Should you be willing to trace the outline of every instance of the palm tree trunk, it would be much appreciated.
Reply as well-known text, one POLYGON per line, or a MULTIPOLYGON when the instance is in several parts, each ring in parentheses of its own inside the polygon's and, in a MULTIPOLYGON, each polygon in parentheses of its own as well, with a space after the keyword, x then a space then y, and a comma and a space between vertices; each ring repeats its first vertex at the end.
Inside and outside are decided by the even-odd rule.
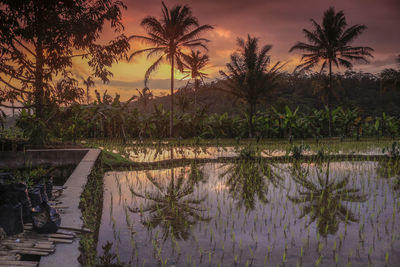
POLYGON ((171 58, 171 96, 170 101, 171 99, 170 116, 170 136, 172 139, 173 135, 173 125, 174 101, 173 97, 174 91, 174 56, 172 53, 171 58))
MULTIPOLYGON (((172 193, 174 190, 174 168, 171 168, 171 183, 172 193)), ((172 146, 170 149, 170 159, 172 160, 174 159, 173 150, 174 150, 172 146)), ((168 193, 170 193, 169 191, 168 193)))
POLYGON ((89 87, 87 84, 86 95, 87 100, 86 98, 87 102, 87 104, 88 106, 90 101, 89 96, 89 87))
POLYGON ((329 137, 333 136, 332 135, 332 115, 330 105, 330 96, 332 88, 332 63, 330 59, 329 61, 329 90, 327 96, 328 113, 329 121, 329 137))
POLYGON ((195 81, 195 85, 194 98, 194 105, 196 111, 197 108, 197 93, 199 86, 199 81, 196 77, 195 81))
POLYGON ((255 108, 253 104, 250 104, 249 107, 249 115, 248 113, 249 117, 249 138, 252 138, 253 136, 253 121, 252 121, 255 108))

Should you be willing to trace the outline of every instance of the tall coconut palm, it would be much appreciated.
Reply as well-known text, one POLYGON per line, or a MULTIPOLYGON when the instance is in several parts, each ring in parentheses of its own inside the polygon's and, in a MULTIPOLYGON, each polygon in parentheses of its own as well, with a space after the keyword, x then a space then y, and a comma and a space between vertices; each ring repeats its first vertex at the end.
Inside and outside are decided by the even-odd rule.
MULTIPOLYGON (((310 70, 320 65, 320 73, 328 67, 329 81, 326 89, 330 93, 326 94, 332 96, 332 64, 338 68, 343 67, 350 69, 353 67, 352 61, 359 61, 368 63, 367 57, 372 57, 373 49, 369 47, 357 46, 351 46, 352 42, 368 28, 364 25, 357 24, 346 28, 348 25, 343 11, 335 12, 335 8, 331 7, 324 12, 321 26, 313 19, 311 19, 313 30, 302 29, 305 36, 310 43, 298 42, 289 50, 290 52, 298 50, 304 52, 302 56, 301 63, 294 69, 301 71, 310 70)), ((328 97, 326 104, 329 108, 332 100, 328 97)), ((331 119, 330 117, 329 130, 331 136, 331 119)))
POLYGON ((198 37, 204 32, 214 28, 210 25, 199 25, 198 19, 192 15, 191 9, 186 5, 177 5, 169 9, 162 1, 162 16, 158 19, 152 16, 148 16, 142 20, 141 24, 147 32, 147 36, 132 35, 129 39, 138 39, 150 45, 150 47, 138 50, 132 53, 129 58, 130 61, 136 55, 146 53, 148 58, 154 56, 158 58, 148 69, 145 74, 145 84, 146 86, 150 76, 165 60, 171 65, 171 93, 170 132, 170 136, 173 137, 173 112, 174 102, 173 98, 174 90, 174 78, 175 62, 179 71, 183 71, 183 64, 182 59, 185 50, 201 47, 207 50, 206 43, 210 40, 198 37))
POLYGON ((266 45, 259 49, 258 42, 258 38, 252 38, 249 34, 246 42, 244 39, 238 38, 237 42, 239 50, 231 55, 231 62, 226 64, 229 73, 220 70, 220 74, 224 77, 224 82, 228 89, 220 88, 223 91, 225 91, 246 102, 248 106, 246 112, 248 118, 249 128, 249 136, 252 137, 253 133, 253 117, 256 111, 256 105, 270 94, 277 85, 277 81, 279 70, 284 66, 279 62, 276 63, 269 69, 270 61, 270 57, 268 53, 272 47, 271 45, 266 45))
POLYGON ((197 105, 197 93, 200 85, 200 81, 204 82, 204 78, 205 78, 209 75, 203 71, 203 70, 208 63, 209 63, 209 59, 208 55, 204 54, 203 53, 202 55, 200 51, 193 52, 195 51, 192 50, 190 55, 183 55, 184 65, 188 69, 183 72, 187 74, 183 79, 188 78, 193 79, 194 81, 194 102, 195 108, 197 105))

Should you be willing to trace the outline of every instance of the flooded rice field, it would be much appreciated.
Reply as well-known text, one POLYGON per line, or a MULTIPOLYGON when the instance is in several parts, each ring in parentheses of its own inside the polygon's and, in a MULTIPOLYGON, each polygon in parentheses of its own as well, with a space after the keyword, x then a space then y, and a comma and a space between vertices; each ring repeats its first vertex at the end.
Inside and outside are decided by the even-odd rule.
POLYGON ((243 160, 233 164, 210 163, 198 165, 192 164, 184 167, 145 171, 107 172, 104 179, 105 187, 102 218, 99 234, 98 255, 102 254, 102 247, 108 242, 112 243, 112 251, 119 261, 131 266, 394 266, 400 261, 400 213, 399 167, 393 168, 386 162, 355 162, 291 163, 273 164, 248 160, 243 160))

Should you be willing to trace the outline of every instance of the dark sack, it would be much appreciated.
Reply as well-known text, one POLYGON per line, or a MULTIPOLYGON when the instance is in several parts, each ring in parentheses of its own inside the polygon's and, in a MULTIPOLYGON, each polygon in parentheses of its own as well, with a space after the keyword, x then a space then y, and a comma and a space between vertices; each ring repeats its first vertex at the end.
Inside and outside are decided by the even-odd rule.
POLYGON ((32 206, 27 192, 27 188, 26 184, 22 183, 11 184, 13 185, 11 187, 17 200, 21 203, 22 207, 23 223, 30 223, 31 221, 31 214, 32 206))
POLYGON ((4 204, 0 206, 0 227, 4 230, 8 237, 20 233, 24 230, 22 218, 22 206, 20 203, 14 204, 8 203, 10 204, 4 204))
POLYGON ((40 190, 40 194, 43 202, 48 202, 48 197, 46 193, 46 184, 44 183, 36 185, 33 187, 40 190))
POLYGON ((52 177, 49 177, 45 183, 46 187, 46 194, 49 200, 53 200, 53 196, 52 192, 53 188, 53 181, 52 177))
POLYGON ((28 190, 28 192, 32 207, 35 207, 33 208, 40 206, 43 201, 42 198, 40 191, 40 188, 32 188, 28 190))
POLYGON ((43 202, 38 208, 33 210, 32 213, 33 228, 36 232, 46 234, 56 233, 61 223, 61 218, 59 214, 56 210, 56 209, 50 207, 47 203, 43 202))

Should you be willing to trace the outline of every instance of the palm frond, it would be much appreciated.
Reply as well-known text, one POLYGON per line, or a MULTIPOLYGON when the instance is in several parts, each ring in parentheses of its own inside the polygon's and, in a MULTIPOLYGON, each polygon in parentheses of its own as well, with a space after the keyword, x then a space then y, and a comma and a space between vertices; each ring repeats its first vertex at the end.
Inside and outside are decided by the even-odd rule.
POLYGON ((154 72, 159 66, 163 60, 164 56, 162 56, 158 58, 147 70, 145 74, 145 78, 144 80, 145 86, 147 86, 149 78, 152 72, 154 72))

